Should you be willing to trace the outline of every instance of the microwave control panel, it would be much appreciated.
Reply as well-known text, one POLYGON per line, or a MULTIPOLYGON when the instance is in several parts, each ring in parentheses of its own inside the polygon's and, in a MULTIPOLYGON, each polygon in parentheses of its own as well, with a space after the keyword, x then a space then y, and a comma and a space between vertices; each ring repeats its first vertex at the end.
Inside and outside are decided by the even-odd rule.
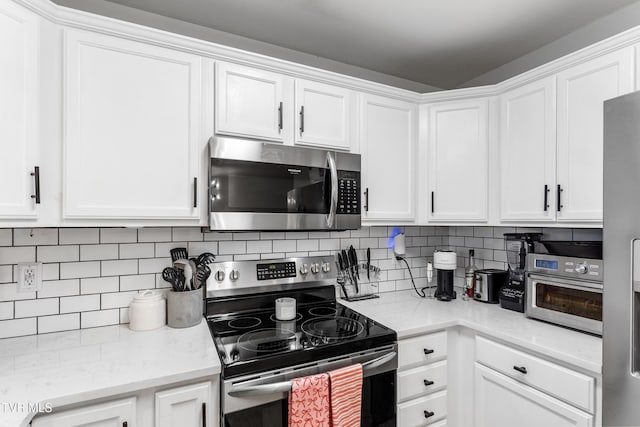
POLYGON ((338 199, 337 214, 360 214, 360 189, 357 178, 343 177, 338 180, 338 199))

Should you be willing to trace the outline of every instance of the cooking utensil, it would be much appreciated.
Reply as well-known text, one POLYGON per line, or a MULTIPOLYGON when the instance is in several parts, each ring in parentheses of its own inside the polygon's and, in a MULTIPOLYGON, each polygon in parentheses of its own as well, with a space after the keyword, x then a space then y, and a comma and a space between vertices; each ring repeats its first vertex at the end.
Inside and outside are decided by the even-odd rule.
POLYGON ((162 272, 163 281, 164 280, 171 284, 174 291, 178 292, 183 291, 184 281, 184 277, 181 271, 176 268, 172 267, 166 267, 162 272))
POLYGON ((179 259, 174 262, 174 266, 182 270, 185 278, 183 289, 184 291, 188 291, 193 290, 192 286, 194 269, 193 271, 191 263, 188 259, 179 259))
POLYGON ((196 258, 196 263, 198 266, 202 264, 209 264, 215 261, 215 255, 211 253, 207 252, 205 252, 201 254, 196 258))
POLYGON ((209 266, 205 264, 200 264, 197 268, 194 278, 194 289, 198 289, 204 285, 211 274, 211 270, 209 266))
POLYGON ((177 260, 184 259, 188 259, 188 252, 186 248, 175 248, 170 250, 171 257, 174 264, 177 260))
POLYGON ((367 248, 366 253, 367 262, 366 266, 367 274, 367 280, 370 280, 370 275, 371 259, 371 255, 370 248, 367 248))

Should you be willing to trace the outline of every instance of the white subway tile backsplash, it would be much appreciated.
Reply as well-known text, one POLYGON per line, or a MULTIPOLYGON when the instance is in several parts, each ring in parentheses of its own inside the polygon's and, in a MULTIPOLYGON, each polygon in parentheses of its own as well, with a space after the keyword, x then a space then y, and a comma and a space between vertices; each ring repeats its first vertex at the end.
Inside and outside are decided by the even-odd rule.
POLYGON ((100 294, 91 294, 93 295, 88 295, 65 297, 60 298, 60 313, 71 313, 98 310, 100 309, 100 294))
POLYGON ((29 335, 33 335, 37 333, 37 318, 33 317, 24 319, 6 320, 0 321, 0 338, 16 337, 29 335))
POLYGON ((285 233, 283 232, 261 232, 260 235, 260 239, 263 240, 281 240, 285 238, 285 233))
POLYGON ((285 257, 288 258, 305 257, 309 256, 309 253, 307 252, 287 252, 286 254, 285 252, 285 257))
POLYGON ((493 237, 493 227, 481 227, 478 226, 474 227, 474 234, 472 234, 476 237, 484 238, 488 238, 493 237))
POLYGON ((171 228, 165 227, 167 228, 158 227, 160 228, 142 228, 138 229, 138 242, 168 242, 172 241, 172 232, 171 228))
POLYGON ((176 248, 188 248, 188 242, 167 242, 165 243, 155 243, 155 258, 167 257, 171 256, 170 255, 170 250, 176 248))
POLYGON ((219 242, 218 247, 219 245, 219 253, 223 255, 227 254, 231 255, 242 254, 246 253, 246 241, 225 241, 223 242, 219 242))
POLYGON ((4 320, 11 319, 13 318, 14 310, 14 304, 13 300, 8 302, 1 302, 0 305, 0 320, 4 320))
POLYGON ((0 246, 11 246, 13 242, 13 236, 12 229, 0 229, 0 246))
POLYGON ((465 237, 465 241, 464 245, 469 248, 482 248, 483 246, 483 240, 482 238, 470 237, 465 237))
POLYGON ((139 274, 161 273, 164 268, 173 266, 170 256, 169 258, 159 258, 139 259, 139 274))
POLYGON ((232 233, 233 239, 234 240, 240 240, 244 241, 255 240, 259 240, 260 238, 260 233, 258 232, 235 232, 237 233, 232 233))
POLYGON ((58 280, 59 278, 59 264, 57 263, 51 263, 49 264, 43 264, 42 271, 42 279, 45 280, 58 280))
POLYGON ((492 238, 485 238, 484 241, 484 247, 488 249, 504 250, 505 248, 505 243, 504 239, 492 238))
POLYGON ((188 242, 188 252, 190 257, 196 257, 201 254, 207 252, 214 254, 214 255, 218 253, 218 242, 211 242, 208 241, 204 242, 188 242))
POLYGON ((0 283, 9 283, 13 281, 13 266, 11 265, 2 265, 4 266, 0 266, 0 283))
POLYGON ((111 292, 119 292, 119 282, 120 278, 117 276, 115 277, 84 278, 80 279, 80 284, 81 294, 97 294, 111 292))
POLYGON ((119 315, 120 313, 120 324, 128 324, 129 322, 129 311, 128 307, 124 308, 120 308, 119 315))
POLYGON ((153 289, 155 286, 155 274, 147 274, 143 275, 121 276, 120 279, 120 292, 127 291, 149 289, 153 289))
POLYGON ((99 243, 100 239, 99 229, 95 228, 61 228, 59 231, 59 245, 74 244, 95 244, 99 243))
POLYGON ((323 239, 319 240, 319 250, 323 250, 336 251, 340 249, 340 240, 338 239, 323 239))
POLYGON ((19 318, 41 316, 53 314, 58 314, 59 310, 59 298, 48 298, 46 299, 28 300, 15 302, 15 318, 19 318))
POLYGON ((135 244, 120 244, 119 249, 119 259, 130 259, 149 258, 153 258, 155 253, 153 243, 139 243, 135 244))
POLYGON ((369 227, 369 236, 372 237, 388 237, 387 231, 387 227, 377 226, 373 226, 375 227, 369 227))
POLYGON ((300 239, 308 239, 309 237, 309 233, 307 232, 285 232, 285 239, 295 239, 293 240, 300 239))
POLYGON ((40 317, 38 319, 38 334, 74 330, 80 328, 80 313, 72 313, 68 314, 56 315, 40 317))
POLYGON ((0 301, 6 301, 27 300, 36 298, 36 292, 17 292, 17 283, 7 283, 5 284, 0 284, 0 301))
POLYGON ((79 295, 80 283, 80 279, 70 279, 66 280, 43 281, 42 286, 42 290, 37 292, 37 297, 42 298, 59 297, 64 296, 79 295))
POLYGON ((296 249, 298 251, 317 251, 319 247, 319 242, 318 240, 314 240, 308 239, 310 240, 297 240, 296 249))
POLYGON ((272 252, 272 242, 269 240, 257 240, 255 241, 247 241, 247 252, 252 254, 255 253, 268 253, 272 252))
POLYGON ((138 273, 138 260, 111 260, 107 261, 101 261, 101 266, 102 276, 109 276, 130 275, 138 273))
POLYGON ((294 240, 276 240, 272 242, 273 244, 273 251, 276 252, 292 252, 296 251, 296 246, 297 248, 296 241, 294 240))
POLYGON ((80 261, 103 260, 118 259, 118 244, 99 244, 95 245, 80 245, 80 261))
POLYGON ((116 307, 116 309, 96 311, 92 311, 86 312, 81 313, 81 328, 87 328, 103 326, 114 325, 119 324, 119 311, 116 307))
POLYGON ((172 239, 174 241, 203 241, 203 234, 200 228, 192 227, 185 227, 183 228, 173 228, 173 232, 172 239))
POLYGON ((14 229, 14 246, 27 246, 50 245, 58 245, 58 228, 36 228, 30 229, 14 229))
POLYGON ((35 261, 36 257, 36 252, 35 247, 31 246, 32 247, 0 247, 0 264, 15 264, 23 262, 31 262, 35 261))
POLYGON ((60 264, 60 278, 63 279, 75 278, 98 277, 100 276, 100 261, 89 261, 87 262, 78 262, 64 263, 60 264))
POLYGON ((215 232, 207 232, 209 233, 204 233, 204 240, 207 241, 217 241, 232 240, 233 238, 233 234, 231 233, 215 232))
POLYGON ((242 261, 255 260, 259 260, 260 258, 260 254, 239 254, 237 255, 233 255, 234 262, 235 261, 242 261))
POLYGON ((61 246, 39 246, 37 249, 37 261, 50 263, 79 261, 79 245, 63 245, 61 246))
POLYGON ((100 243, 133 243, 137 242, 137 230, 132 228, 100 228, 100 243))

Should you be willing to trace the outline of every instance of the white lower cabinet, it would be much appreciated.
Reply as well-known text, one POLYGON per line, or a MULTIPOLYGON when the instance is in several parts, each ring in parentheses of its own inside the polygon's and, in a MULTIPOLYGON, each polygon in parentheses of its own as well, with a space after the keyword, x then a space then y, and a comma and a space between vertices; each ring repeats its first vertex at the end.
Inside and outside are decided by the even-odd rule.
POLYGON ((207 422, 212 419, 213 412, 211 402, 211 382, 202 383, 168 390, 156 393, 155 398, 155 427, 171 427, 175 426, 194 427, 201 427, 214 425, 207 422))
POLYGON ((531 387, 497 372, 476 362, 475 371, 475 385, 474 396, 475 418, 475 427, 539 427, 543 426, 564 427, 574 426, 589 427, 594 426, 594 416, 582 411, 531 387))
POLYGON ((412 427, 430 425, 446 417, 447 410, 446 391, 445 391, 405 402, 398 405, 398 426, 405 427, 412 427))
POLYGON ((35 419, 32 423, 32 427, 136 427, 136 397, 128 398, 100 404, 91 405, 61 412, 35 419))

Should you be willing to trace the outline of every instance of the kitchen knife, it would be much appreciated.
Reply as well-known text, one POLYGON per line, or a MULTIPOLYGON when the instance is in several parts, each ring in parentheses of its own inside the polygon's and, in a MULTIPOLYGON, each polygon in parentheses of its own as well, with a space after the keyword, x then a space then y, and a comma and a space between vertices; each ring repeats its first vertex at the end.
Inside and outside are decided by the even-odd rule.
POLYGON ((366 252, 367 262, 366 266, 367 270, 367 279, 369 282, 370 278, 370 268, 371 262, 370 264, 371 258, 370 248, 367 248, 366 252))
POLYGON ((356 294, 360 293, 359 292, 358 282, 359 276, 358 271, 357 258, 354 247, 350 245, 349 252, 349 260, 350 268, 352 272, 352 275, 354 287, 356 294))
POLYGON ((353 246, 350 246, 349 251, 350 255, 352 256, 352 260, 351 261, 354 268, 354 272, 358 280, 360 279, 359 274, 359 268, 357 254, 353 246))

